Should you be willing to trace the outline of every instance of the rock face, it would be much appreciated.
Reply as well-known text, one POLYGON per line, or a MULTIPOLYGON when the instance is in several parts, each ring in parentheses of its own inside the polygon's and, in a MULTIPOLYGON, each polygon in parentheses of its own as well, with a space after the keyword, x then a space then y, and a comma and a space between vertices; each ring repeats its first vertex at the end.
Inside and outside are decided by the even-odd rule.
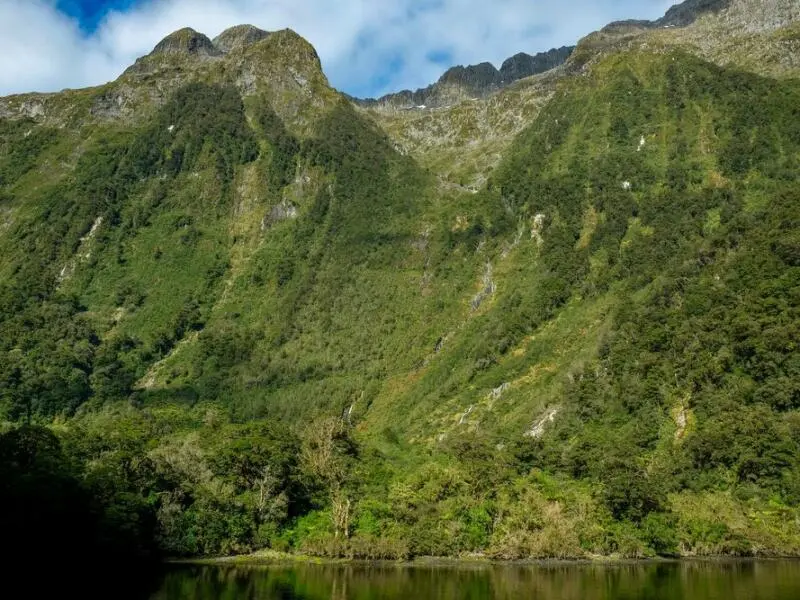
POLYGON ((654 22, 656 26, 667 27, 684 27, 690 25, 702 15, 709 12, 716 12, 727 8, 731 5, 731 0, 687 0, 671 7, 662 18, 654 22))
POLYGON ((194 62, 220 58, 224 53, 215 47, 212 41, 205 35, 190 28, 183 28, 168 35, 157 44, 150 54, 139 58, 122 74, 137 74, 141 75, 151 73, 161 65, 174 62, 189 61, 194 62))
POLYGON ((572 46, 566 46, 559 48, 550 50, 533 56, 525 53, 519 53, 508 59, 502 65, 500 71, 503 82, 512 82, 527 77, 548 71, 561 65, 568 59, 574 49, 572 46))
POLYGON ((245 24, 232 27, 225 30, 213 40, 213 45, 219 50, 225 53, 251 45, 260 41, 271 35, 271 33, 258 28, 252 25, 245 24))
POLYGON ((121 118, 135 119, 136 108, 158 106, 166 102, 175 90, 192 81, 223 81, 231 84, 244 96, 265 94, 278 114, 292 125, 303 129, 320 114, 321 107, 340 100, 341 96, 330 88, 322 70, 320 60, 313 46, 291 29, 267 32, 250 25, 239 25, 223 31, 213 42, 207 36, 188 28, 174 32, 159 42, 152 52, 140 58, 116 81, 93 93, 90 110, 93 119, 102 120, 121 118))
POLYGON ((206 56, 215 56, 221 53, 207 36, 190 28, 183 28, 169 35, 159 42, 151 53, 151 56, 165 54, 182 54, 206 56))
POLYGON ((674 5, 659 19, 653 21, 645 20, 629 20, 612 22, 600 31, 606 32, 623 32, 630 29, 643 29, 681 27, 689 26, 704 14, 723 10, 729 7, 732 0, 685 0, 684 2, 674 5))
POLYGON ((575 49, 571 46, 554 49, 534 55, 519 53, 505 61, 499 70, 490 63, 486 62, 475 65, 453 67, 447 70, 435 84, 414 91, 406 90, 384 96, 378 99, 353 99, 356 103, 367 107, 382 106, 400 109, 419 107, 442 107, 469 98, 481 98, 518 80, 548 71, 565 63, 575 49))
POLYGON ((619 51, 638 43, 643 48, 652 41, 686 48, 707 60, 722 66, 737 65, 744 69, 781 77, 800 73, 800 62, 796 58, 799 54, 800 42, 792 31, 779 32, 781 28, 796 27, 800 17, 800 4, 795 0, 688 0, 673 6, 659 19, 651 21, 643 20, 631 20, 614 22, 580 40, 569 62, 569 70, 585 70, 588 63, 610 52, 619 51))
POLYGON ((458 85, 474 91, 477 95, 486 90, 493 90, 499 87, 502 81, 502 77, 499 71, 489 62, 485 62, 477 65, 463 66, 457 66, 450 69, 440 78, 438 83, 445 84, 458 85))
POLYGON ((245 24, 228 28, 212 41, 205 35, 190 28, 184 28, 170 34, 158 43, 149 56, 170 55, 220 56, 223 54, 252 45, 270 36, 271 32, 264 31, 252 25, 245 24))

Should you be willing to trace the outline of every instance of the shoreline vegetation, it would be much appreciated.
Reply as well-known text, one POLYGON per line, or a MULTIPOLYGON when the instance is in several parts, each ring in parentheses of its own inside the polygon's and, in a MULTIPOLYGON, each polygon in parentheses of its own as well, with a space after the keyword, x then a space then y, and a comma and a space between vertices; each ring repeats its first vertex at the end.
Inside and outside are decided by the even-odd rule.
POLYGON ((773 562, 779 561, 800 562, 800 554, 784 555, 745 556, 725 555, 691 556, 657 556, 641 558, 632 558, 620 556, 601 556, 562 558, 497 559, 484 555, 474 555, 454 557, 421 556, 408 559, 385 559, 335 558, 264 550, 247 554, 212 557, 182 558, 169 558, 164 561, 168 565, 236 566, 275 566, 297 564, 358 566, 439 567, 538 566, 548 567, 552 566, 597 565, 619 566, 649 564, 695 564, 773 562))
MULTIPOLYGON (((260 424, 225 424, 210 418, 192 434, 176 429, 168 446, 162 441, 168 422, 164 413, 119 407, 113 412, 90 413, 59 427, 23 426, 0 434, 0 473, 9 493, 2 496, 9 506, 2 514, 13 539, 28 540, 31 552, 43 536, 75 538, 113 558, 157 561, 166 556, 199 561, 206 557, 233 564, 269 561, 401 561, 428 556, 481 563, 570 559, 600 562, 680 556, 747 557, 790 557, 799 555, 793 508, 720 491, 664 493, 659 508, 637 519, 613 517, 607 506, 609 488, 596 488, 531 467, 524 454, 502 455, 477 439, 463 440, 457 455, 442 449, 417 468, 387 476, 389 463, 338 421, 324 420, 302 435, 260 424), (378 475, 388 482, 375 489, 378 475)), ((623 496, 630 506, 637 507, 639 498, 623 496)))

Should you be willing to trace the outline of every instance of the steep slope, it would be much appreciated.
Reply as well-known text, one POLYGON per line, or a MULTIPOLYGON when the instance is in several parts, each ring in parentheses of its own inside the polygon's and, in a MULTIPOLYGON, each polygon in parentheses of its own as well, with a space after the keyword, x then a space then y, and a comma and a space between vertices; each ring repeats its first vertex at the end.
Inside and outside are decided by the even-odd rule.
MULTIPOLYGON (((79 305, 90 311, 92 324, 80 317, 85 349, 83 360, 76 360, 67 348, 61 377, 40 367, 49 355, 23 352, 5 363, 10 377, 54 377, 47 389, 63 387, 71 407, 91 393, 89 379, 93 351, 101 341, 94 336, 110 335, 109 345, 121 345, 139 365, 154 361, 198 326, 199 313, 213 306, 219 285, 233 257, 232 237, 245 244, 246 214, 257 210, 255 232, 271 204, 280 202, 279 190, 270 189, 295 176, 292 156, 277 156, 298 143, 286 129, 307 133, 317 121, 324 122, 340 101, 326 83, 313 48, 292 32, 280 32, 228 55, 196 54, 194 39, 207 39, 184 30, 170 36, 116 82, 101 89, 41 98, 39 121, 15 120, 4 121, 4 248, 8 249, 0 266, 5 274, 5 347, 19 353, 24 335, 24 314, 12 325, 10 317, 31 301, 31 311, 44 310, 39 302, 54 300, 69 320, 79 305), (96 109, 100 102, 114 107, 100 115, 96 109), (261 141, 247 120, 254 119, 261 141), (248 115, 243 96, 252 107, 248 115)), ((14 97, 6 105, 25 114, 25 101, 14 97)), ((48 405, 47 393, 32 392, 41 404, 48 405)), ((114 353, 109 360, 119 368, 114 353)))
POLYGON ((800 553, 798 302, 798 173, 800 169, 800 85, 781 54, 792 45, 794 5, 774 0, 756 19, 746 0, 725 4, 689 1, 666 15, 679 26, 625 23, 585 38, 563 68, 522 80, 486 98, 435 111, 386 111, 361 108, 328 87, 313 48, 293 32, 234 27, 212 41, 191 29, 175 32, 111 84, 94 89, 0 100, 0 412, 4 420, 53 423, 78 478, 124 523, 155 524, 159 548, 180 555, 240 552, 260 547, 373 558, 482 552, 497 558, 800 553), (756 68, 742 52, 733 62, 753 73, 705 59, 751 34, 754 48, 774 58, 756 68), (711 30, 720 36, 701 48, 690 42, 711 30))
MULTIPOLYGON (((691 315, 681 318, 683 292, 709 297, 703 302, 722 302, 722 297, 755 308, 760 301, 739 299, 743 289, 726 290, 726 285, 740 285, 751 260, 764 260, 761 273, 790 283, 796 277, 791 262, 783 263, 765 239, 788 234, 792 216, 791 183, 797 167, 795 110, 796 83, 783 87, 769 80, 722 71, 682 54, 627 53, 600 62, 587 84, 572 84, 562 90, 514 144, 480 195, 480 206, 501 206, 511 217, 509 236, 497 246, 484 245, 480 251, 491 266, 491 307, 472 308, 458 332, 445 332, 441 353, 417 375, 418 384, 407 387, 397 401, 401 406, 419 405, 419 412, 386 410, 401 431, 428 430, 437 417, 444 426, 500 420, 499 428, 516 419, 519 432, 559 401, 563 386, 593 370, 592 353, 616 334, 621 316, 610 331, 607 308, 624 302, 627 320, 641 307, 689 323, 691 315), (725 215, 749 241, 731 242, 725 215), (692 291, 672 291, 671 278, 692 280, 692 291), (665 293, 678 305, 657 307, 656 295, 665 293), (582 335, 570 339, 570 331, 583 321, 582 335), (459 418, 467 410, 471 418, 459 418)), ((681 346, 672 333, 660 342, 659 369, 677 369, 666 356, 679 356, 681 346)), ((667 393, 676 377, 659 372, 662 395, 689 398, 700 383, 686 383, 667 393)), ((631 340, 636 350, 618 364, 633 364, 646 351, 631 340)), ((619 400, 638 388, 622 385, 611 395, 619 400)), ((779 318, 790 338, 791 308, 779 318)), ((743 377, 751 367, 727 365, 743 377)), ((686 360, 705 361, 704 354, 691 354, 686 360)), ((646 322, 637 322, 636 328, 645 338, 646 322)), ((596 368, 608 377, 614 376, 609 367, 596 368)), ((695 342, 710 350, 711 341, 695 342)), ((737 312, 732 304, 725 319, 737 312)), ((710 327, 721 335, 721 324, 710 327)))

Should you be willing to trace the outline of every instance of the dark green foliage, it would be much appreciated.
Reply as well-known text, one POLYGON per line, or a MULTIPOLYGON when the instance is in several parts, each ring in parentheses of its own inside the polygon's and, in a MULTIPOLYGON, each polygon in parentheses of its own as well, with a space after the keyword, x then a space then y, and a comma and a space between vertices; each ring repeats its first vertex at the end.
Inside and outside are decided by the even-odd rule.
POLYGON ((294 176, 295 165, 300 148, 299 142, 286 128, 284 124, 266 101, 262 100, 256 107, 256 120, 264 136, 269 143, 271 148, 270 164, 268 174, 269 189, 278 190, 292 181, 294 176))
POLYGON ((76 419, 63 440, 67 463, 80 467, 71 474, 80 480, 80 491, 92 499, 100 543, 138 551, 144 541, 171 555, 216 555, 250 550, 273 542, 281 528, 297 515, 309 511, 311 475, 301 465, 298 438, 286 427, 264 422, 234 425, 217 416, 207 415, 205 424, 190 422, 192 428, 200 429, 202 434, 156 448, 159 437, 171 432, 188 433, 180 421, 160 419, 133 409, 118 409, 99 413, 95 419, 76 419))
POLYGON ((652 476, 639 466, 628 456, 608 458, 601 468, 600 480, 603 484, 603 500, 614 518, 621 520, 626 519, 636 522, 641 522, 650 514, 665 508, 666 500, 666 495, 652 476))
POLYGON ((287 430, 267 423, 253 423, 244 425, 229 433, 229 437, 223 441, 213 450, 211 461, 213 470, 221 475, 232 484, 238 493, 244 493, 260 486, 265 479, 273 478, 272 484, 282 490, 289 490, 287 502, 290 498, 294 504, 286 507, 287 512, 283 517, 298 514, 297 502, 302 502, 299 489, 300 482, 296 480, 299 463, 299 440, 287 430))
POLYGON ((91 556, 104 568, 118 568, 114 561, 148 561, 158 557, 154 542, 155 513, 145 498, 136 492, 123 493, 119 488, 124 480, 116 474, 107 472, 97 473, 90 479, 83 479, 63 450, 60 442, 49 430, 34 426, 23 426, 0 435, 0 518, 6 547, 11 551, 6 564, 21 566, 39 552, 44 543, 58 559, 52 568, 58 573, 64 573, 84 562, 87 556, 91 556))
POLYGON ((298 460, 298 440, 285 429, 263 423, 254 423, 214 432, 202 444, 204 455, 180 458, 176 456, 169 469, 161 473, 162 481, 151 481, 152 486, 166 486, 169 491, 161 510, 162 542, 169 553, 181 555, 210 555, 244 551, 269 544, 289 519, 308 509, 307 491, 302 482, 298 460), (219 485, 226 486, 223 494, 212 493, 203 486, 211 484, 202 477, 211 477, 219 485), (195 481, 186 478, 185 468, 202 468, 207 473, 195 481), (187 459, 195 462, 181 463, 187 459))
POLYGON ((68 298, 56 301, 32 302, 25 306, 12 307, 7 304, 6 318, 0 321, 0 350, 5 358, 0 364, 0 398, 2 409, 12 419, 30 419, 32 415, 47 415, 73 411, 91 395, 90 381, 95 349, 99 341, 87 321, 80 316, 80 307, 68 298))
POLYGON ((466 434, 453 440, 446 442, 442 450, 464 465, 465 473, 465 480, 475 493, 489 498, 493 497, 502 483, 510 478, 512 472, 507 452, 497 452, 497 441, 475 434, 466 434))
POLYGON ((137 352, 141 345, 137 340, 126 336, 115 339, 102 345, 95 354, 92 369, 91 379, 93 394, 101 400, 108 400, 129 397, 133 390, 133 386, 137 378, 140 357, 137 352))
MULTIPOLYGON (((322 167, 334 177, 333 196, 326 205, 330 224, 329 234, 346 248, 352 260, 357 261, 371 250, 389 249, 401 233, 394 227, 402 217, 408 217, 418 199, 424 179, 413 161, 400 156, 392 147, 388 138, 367 120, 359 116, 349 103, 342 101, 325 119, 314 138, 305 143, 302 154, 315 165, 322 167)), ((323 209, 319 207, 313 210, 318 216, 323 209)))
POLYGON ((246 122, 241 98, 235 88, 197 83, 192 83, 180 88, 171 99, 160 111, 149 127, 131 143, 126 166, 130 171, 130 178, 148 177, 160 173, 171 175, 195 170, 199 165, 204 153, 212 153, 218 178, 225 183, 230 183, 235 166, 255 159, 258 153, 255 137, 246 122))
MULTIPOLYGON (((59 283, 79 266, 75 253, 88 238, 94 235, 95 253, 115 252, 117 265, 126 264, 126 244, 145 226, 166 209, 168 183, 158 182, 151 193, 145 193, 144 178, 164 175, 170 177, 206 166, 215 169, 220 185, 220 200, 224 200, 236 166, 254 159, 257 153, 256 138, 247 125, 241 100, 233 88, 195 84, 180 89, 147 126, 131 133, 101 138, 90 144, 77 161, 70 178, 50 189, 31 218, 16 224, 10 236, 18 251, 10 276, 0 284, 0 329, 3 333, 2 351, 6 354, 0 374, 3 408, 13 419, 28 414, 50 415, 72 411, 94 393, 99 399, 126 398, 147 361, 163 357, 186 334, 203 328, 202 302, 187 298, 180 312, 161 328, 148 352, 141 351, 136 340, 112 340, 94 353, 101 341, 79 303, 58 293, 59 283), (145 199, 131 212, 131 206, 142 194, 145 199)), ((36 129, 22 146, 13 146, 8 163, 18 178, 33 165, 37 152, 54 138, 36 129)), ((186 214, 173 221, 182 245, 196 246, 202 234, 186 214)), ((228 266, 219 256, 204 276, 197 295, 205 298, 212 291, 228 266)), ((133 288, 120 290, 119 304, 140 304, 143 299, 133 288)))
POLYGON ((640 526, 642 526, 643 539, 647 543, 648 547, 653 549, 658 556, 674 556, 678 554, 678 535, 677 535, 675 519, 672 515, 661 513, 649 513, 640 526))
MULTIPOLYGON (((791 230, 796 227, 798 200, 789 175, 797 172, 798 141, 796 111, 800 92, 794 83, 784 86, 752 75, 730 74, 682 55, 658 65, 645 83, 619 64, 591 103, 579 105, 575 93, 552 103, 529 130, 522 134, 491 184, 513 208, 528 218, 537 213, 545 214, 540 259, 548 271, 537 293, 545 302, 530 321, 532 326, 552 316, 570 296, 600 293, 621 282, 626 296, 643 289, 641 299, 621 303, 599 362, 582 372, 565 396, 569 410, 546 439, 543 457, 555 467, 576 476, 597 478, 604 486, 604 500, 615 517, 639 522, 665 506, 665 490, 635 463, 610 460, 624 439, 626 456, 633 457, 655 450, 661 428, 678 397, 687 396, 698 423, 678 452, 671 487, 689 481, 694 488, 719 484, 701 474, 720 469, 731 469, 739 480, 778 490, 800 448, 783 426, 781 412, 797 409, 795 343, 797 336, 796 296, 800 274, 795 268, 791 230), (703 180, 704 169, 693 152, 700 134, 693 113, 701 106, 712 112, 722 144, 720 163, 730 177, 756 172, 775 181, 764 209, 744 211, 744 184, 710 187, 703 180), (659 172, 636 151, 637 140, 652 130, 651 122, 666 112, 675 122, 667 170, 659 172), (608 144, 602 155, 568 151, 569 131, 583 127, 583 145, 608 144), (578 244, 588 206, 601 215, 584 251, 578 244), (606 255, 608 268, 587 280, 591 255, 606 255), (596 110, 606 101, 611 108, 605 120, 596 110), (631 181, 632 191, 624 190, 623 180, 631 181), (645 196, 634 193, 641 187, 650 190, 645 196)), ((503 314, 526 314, 517 294, 512 307, 503 314)), ((511 346, 530 329, 513 327, 511 346)))
POLYGON ((58 140, 58 134, 57 130, 40 125, 29 119, 14 121, 0 119, 0 190, 14 183, 34 167, 42 152, 58 140))

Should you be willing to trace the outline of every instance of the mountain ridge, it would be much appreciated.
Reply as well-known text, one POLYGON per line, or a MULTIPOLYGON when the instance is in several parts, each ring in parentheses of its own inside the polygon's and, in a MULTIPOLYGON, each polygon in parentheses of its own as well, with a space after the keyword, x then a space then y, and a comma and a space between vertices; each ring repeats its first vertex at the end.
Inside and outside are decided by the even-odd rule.
POLYGON ((653 28, 661 28, 684 27, 690 25, 703 15, 717 13, 728 8, 733 0, 684 0, 683 2, 676 4, 668 9, 665 15, 655 20, 625 20, 612 22, 599 31, 605 31, 628 27, 653 28))
POLYGON ((376 99, 352 99, 362 107, 381 107, 403 109, 422 107, 436 108, 455 103, 467 98, 481 98, 508 86, 521 79, 546 72, 564 64, 574 50, 574 46, 565 46, 532 55, 521 52, 505 60, 500 69, 487 62, 474 65, 450 67, 435 83, 415 91, 405 90, 388 94, 376 99))
MULTIPOLYGON (((659 35, 672 29, 689 32, 698 19, 722 13, 740 11, 736 19, 742 19, 741 6, 753 0, 685 0, 669 9, 663 17, 654 21, 617 21, 582 39, 577 46, 567 46, 531 56, 523 52, 507 59, 499 70, 489 63, 464 67, 456 66, 445 72, 438 82, 414 92, 407 90, 390 94, 380 99, 360 99, 345 95, 352 101, 365 108, 389 107, 406 109, 421 106, 447 106, 474 97, 485 97, 508 87, 508 84, 557 67, 573 68, 582 64, 581 49, 591 46, 593 52, 610 44, 625 43, 643 33, 659 35), (528 65, 520 72, 518 64, 521 58, 528 65)), ((170 54, 178 59, 182 56, 195 56, 209 60, 219 59, 236 50, 245 51, 274 34, 251 25, 236 25, 225 30, 213 41, 203 34, 187 28, 169 34, 156 45, 150 55, 141 57, 123 73, 119 79, 87 90, 104 90, 119 84, 126 74, 134 73, 149 62, 157 62, 170 54)), ((61 92, 18 94, 0 99, 0 116, 7 118, 19 115, 38 119, 47 115, 46 104, 51 104, 55 98, 69 94, 78 95, 83 90, 65 90, 61 92)), ((768 26, 770 30, 795 22, 799 8, 790 0, 768 0, 764 7, 764 16, 771 14, 778 20, 768 26)), ((121 113, 114 105, 119 101, 113 101, 100 111, 113 115, 121 113)), ((686 43, 701 45, 692 35, 685 35, 686 43)), ((725 55, 708 57, 714 60, 725 60, 725 55)), ((303 40, 309 46, 318 63, 319 59, 312 46, 303 40)), ((759 68, 755 63, 752 68, 759 68)))

